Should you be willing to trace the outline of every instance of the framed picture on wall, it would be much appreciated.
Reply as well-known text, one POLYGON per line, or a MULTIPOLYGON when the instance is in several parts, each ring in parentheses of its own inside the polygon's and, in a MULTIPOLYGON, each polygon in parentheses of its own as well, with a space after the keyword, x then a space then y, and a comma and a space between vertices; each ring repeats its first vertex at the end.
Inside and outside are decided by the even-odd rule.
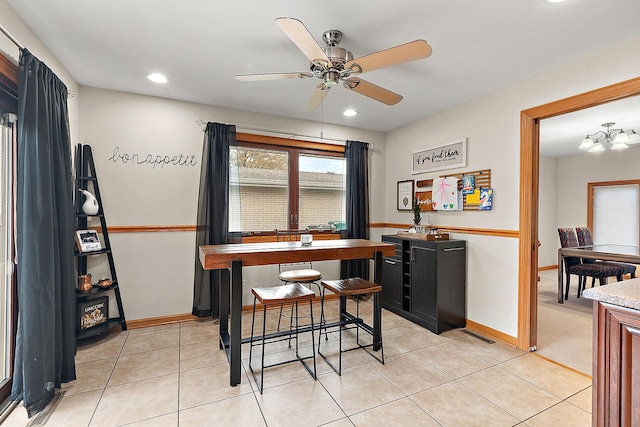
POLYGON ((432 147, 420 150, 412 153, 412 174, 417 174, 441 170, 457 168, 466 166, 466 152, 467 138, 465 137, 432 147))
POLYGON ((397 181, 397 211, 411 211, 413 207, 414 189, 414 180, 407 180, 403 181, 397 181))

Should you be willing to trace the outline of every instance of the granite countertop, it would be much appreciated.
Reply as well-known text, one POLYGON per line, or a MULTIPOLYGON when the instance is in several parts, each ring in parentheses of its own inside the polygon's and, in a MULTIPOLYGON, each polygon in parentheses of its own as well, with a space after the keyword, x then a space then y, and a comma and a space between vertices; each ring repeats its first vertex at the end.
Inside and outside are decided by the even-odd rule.
POLYGON ((582 296, 589 299, 604 302, 623 307, 640 310, 640 278, 623 281, 587 289, 583 291, 582 296))

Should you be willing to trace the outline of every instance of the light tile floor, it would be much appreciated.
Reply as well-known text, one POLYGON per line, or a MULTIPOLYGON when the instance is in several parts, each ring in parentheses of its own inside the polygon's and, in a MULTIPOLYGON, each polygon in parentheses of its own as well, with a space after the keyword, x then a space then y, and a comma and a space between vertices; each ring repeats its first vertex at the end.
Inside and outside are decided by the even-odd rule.
MULTIPOLYGON (((314 381, 298 362, 265 370, 265 391, 260 394, 248 368, 248 346, 243 346, 243 382, 237 387, 229 387, 229 371, 224 352, 218 349, 218 326, 212 319, 112 333, 98 340, 81 343, 76 357, 78 380, 63 386, 64 395, 43 425, 50 427, 115 426, 161 427, 214 426, 443 426, 591 426, 591 380, 587 377, 501 343, 489 344, 457 329, 437 335, 390 312, 383 311, 384 366, 361 349, 343 354, 343 375, 338 377, 321 358, 317 359, 318 380, 314 381)), ((27 419, 25 410, 19 406, 4 423, 2 427, 27 426, 38 418, 27 419)), ((270 359, 276 360, 291 354, 285 342, 266 347, 270 359)), ((322 337, 322 350, 331 357, 337 355, 337 334, 322 337)), ((275 330, 278 310, 269 310, 266 329, 275 330)), ((327 303, 328 320, 337 318, 337 302, 327 303)), ((301 338, 302 353, 311 354, 311 338, 301 338)), ((251 314, 244 314, 243 333, 250 334, 251 314)), ((362 305, 361 313, 367 319, 371 312, 370 301, 362 305)), ((343 337, 346 343, 351 340, 349 331, 343 337)))

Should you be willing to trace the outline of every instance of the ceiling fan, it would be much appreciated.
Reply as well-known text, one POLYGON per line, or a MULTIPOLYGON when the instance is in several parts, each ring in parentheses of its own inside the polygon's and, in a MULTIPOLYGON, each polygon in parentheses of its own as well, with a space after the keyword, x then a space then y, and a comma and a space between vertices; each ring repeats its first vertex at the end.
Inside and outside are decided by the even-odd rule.
POLYGON ((431 46, 424 40, 416 40, 354 59, 352 53, 346 49, 338 46, 342 38, 342 33, 337 30, 329 30, 324 32, 322 38, 326 45, 323 49, 316 41, 301 21, 294 18, 282 17, 276 19, 276 23, 307 57, 311 61, 310 72, 298 72, 236 75, 236 79, 242 81, 252 81, 317 78, 323 80, 313 90, 305 105, 304 109, 308 111, 314 110, 319 107, 331 88, 335 86, 342 81, 345 88, 385 104, 394 105, 401 101, 403 96, 364 80, 357 76, 362 73, 394 65, 429 57, 432 52, 431 46))

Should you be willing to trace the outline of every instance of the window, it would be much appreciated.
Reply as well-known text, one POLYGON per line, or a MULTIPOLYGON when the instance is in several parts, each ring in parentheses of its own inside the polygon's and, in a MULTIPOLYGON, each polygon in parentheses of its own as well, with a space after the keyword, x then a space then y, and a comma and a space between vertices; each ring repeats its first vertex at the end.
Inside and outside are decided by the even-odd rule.
MULTIPOLYGON (((269 144, 256 142, 257 136, 250 142, 243 141, 239 135, 238 146, 231 149, 230 206, 230 231, 241 231, 246 234, 260 232, 269 232, 278 229, 340 230, 344 228, 345 220, 345 176, 346 170, 344 153, 319 149, 313 146, 324 147, 328 144, 308 144, 304 147, 284 146, 275 145, 280 138, 269 137, 269 144)), ((291 144, 291 140, 284 140, 287 144, 291 144)), ((343 152, 343 146, 337 149, 343 152)))
POLYGON ((329 157, 316 155, 299 155, 299 215, 298 222, 302 228, 329 228, 344 229, 345 211, 345 185, 346 163, 344 158, 329 157))
POLYGON ((17 304, 14 271, 12 261, 12 250, 14 242, 12 221, 13 217, 14 193, 13 189, 15 130, 14 122, 17 111, 17 59, 20 53, 16 50, 11 56, 0 51, 0 414, 2 410, 3 401, 9 397, 12 383, 13 357, 15 346, 15 334, 17 322, 17 304))
POLYGON ((591 211, 593 216, 590 226, 593 232, 594 244, 614 244, 638 246, 640 241, 640 197, 640 183, 629 181, 622 182, 589 184, 591 198, 593 205, 591 211))
POLYGON ((235 207, 235 211, 230 212, 230 231, 259 231, 280 228, 288 228, 289 216, 288 202, 289 188, 288 171, 289 153, 285 151, 239 146, 231 148, 231 161, 232 169, 237 166, 237 179, 233 179, 235 175, 232 173, 230 181, 231 188, 230 197, 235 197, 234 203, 229 205, 235 207), (240 202, 236 203, 238 196, 240 202))
POLYGON ((0 314, 0 386, 5 389, 0 398, 0 404, 8 394, 8 386, 11 376, 11 366, 13 350, 12 345, 14 331, 12 319, 13 307, 12 271, 11 256, 12 229, 11 218, 12 183, 11 176, 12 128, 4 116, 0 116, 0 314))

